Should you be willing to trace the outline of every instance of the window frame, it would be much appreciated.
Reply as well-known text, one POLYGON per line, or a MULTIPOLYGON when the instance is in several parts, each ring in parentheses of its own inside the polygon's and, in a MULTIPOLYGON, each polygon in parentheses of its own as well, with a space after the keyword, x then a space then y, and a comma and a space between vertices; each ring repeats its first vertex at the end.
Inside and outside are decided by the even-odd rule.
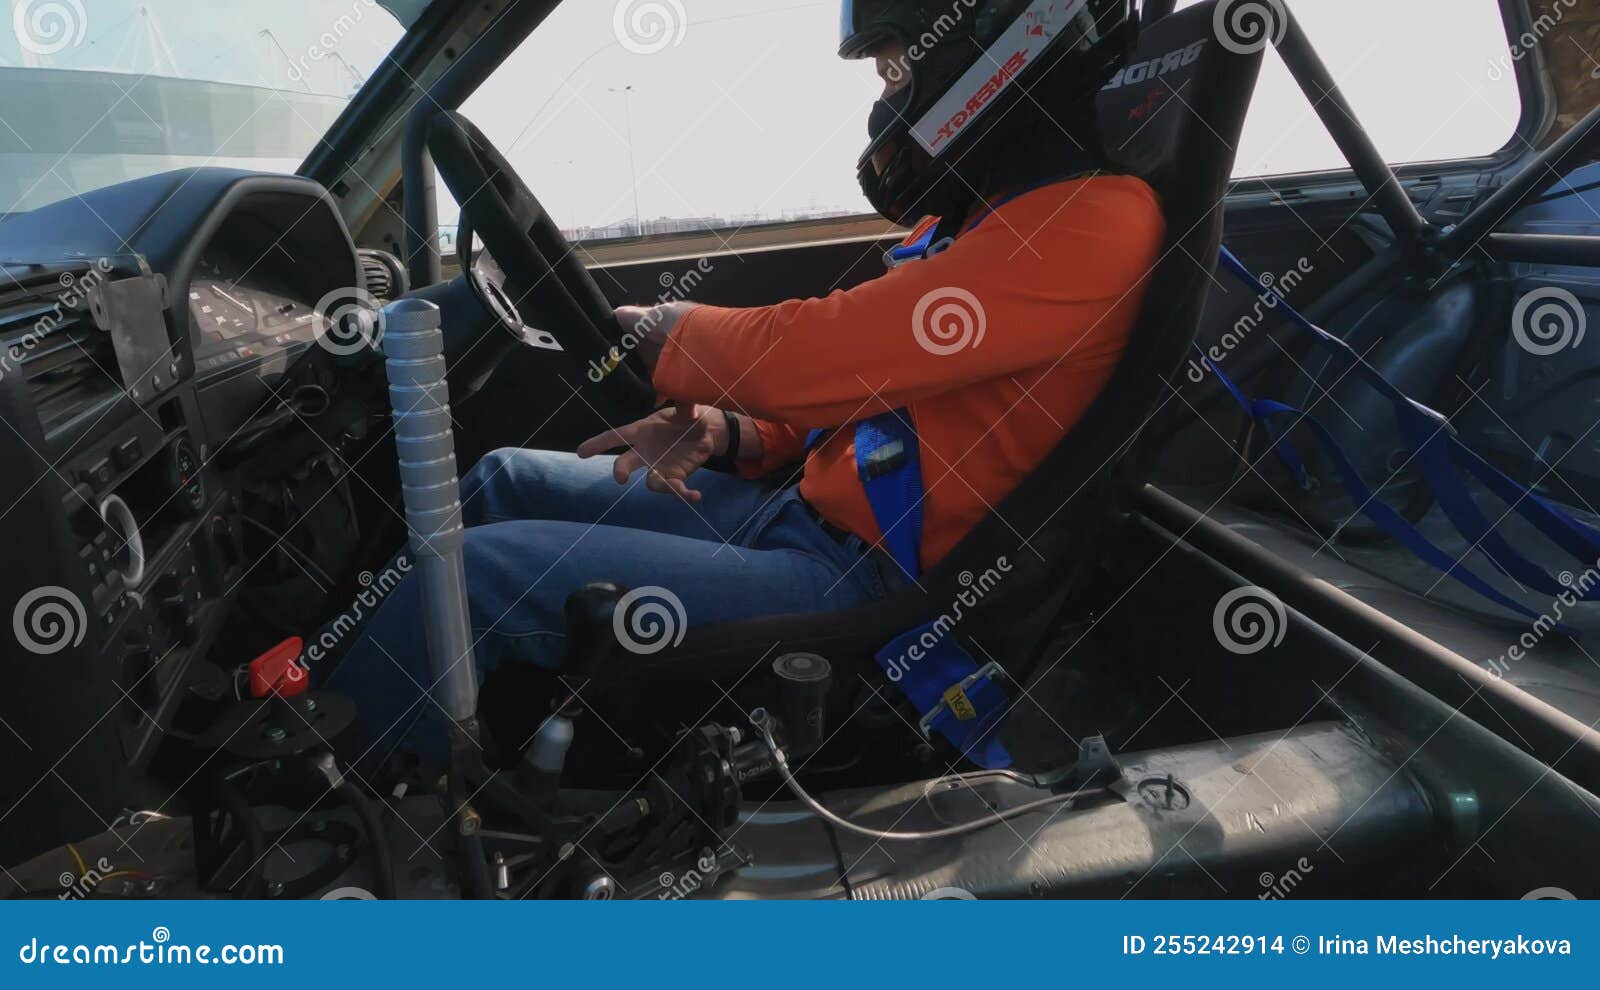
MULTIPOLYGON (((1521 115, 1510 137, 1500 148, 1486 154, 1464 158, 1388 164, 1402 183, 1415 183, 1464 174, 1491 174, 1514 169, 1516 164, 1537 154, 1540 140, 1555 123, 1555 100, 1541 47, 1535 47, 1523 58, 1512 61, 1513 73, 1520 97, 1521 115)), ((1355 182, 1354 170, 1347 163, 1339 168, 1235 177, 1229 196, 1252 185, 1272 191, 1291 186, 1299 189, 1324 189, 1355 182)), ((1509 49, 1515 40, 1532 29, 1533 24, 1529 0, 1498 0, 1509 49)))

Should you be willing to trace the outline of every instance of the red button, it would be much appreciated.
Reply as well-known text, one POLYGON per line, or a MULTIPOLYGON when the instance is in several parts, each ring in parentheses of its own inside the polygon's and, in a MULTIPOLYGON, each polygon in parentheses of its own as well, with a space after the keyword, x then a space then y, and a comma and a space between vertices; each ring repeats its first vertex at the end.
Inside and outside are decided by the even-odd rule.
POLYGON ((309 687, 308 671, 298 661, 303 649, 303 640, 297 636, 284 641, 250 662, 248 666, 251 695, 256 698, 265 698, 274 693, 286 698, 297 696, 306 692, 309 687))

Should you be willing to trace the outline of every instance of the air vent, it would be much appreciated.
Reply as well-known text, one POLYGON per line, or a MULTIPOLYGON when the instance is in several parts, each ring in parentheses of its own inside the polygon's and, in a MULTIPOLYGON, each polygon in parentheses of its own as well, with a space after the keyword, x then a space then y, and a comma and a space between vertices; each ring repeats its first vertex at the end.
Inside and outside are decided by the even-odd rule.
POLYGON ((46 287, 31 296, 14 297, 0 312, 0 342, 5 372, 19 374, 26 382, 43 432, 49 441, 80 420, 101 416, 107 404, 122 396, 119 367, 111 338, 95 326, 77 295, 55 283, 54 291, 64 293, 54 298, 46 287))
POLYGON ((408 291, 407 276, 398 258, 390 253, 371 249, 361 249, 359 255, 367 291, 382 304, 401 297, 408 291))

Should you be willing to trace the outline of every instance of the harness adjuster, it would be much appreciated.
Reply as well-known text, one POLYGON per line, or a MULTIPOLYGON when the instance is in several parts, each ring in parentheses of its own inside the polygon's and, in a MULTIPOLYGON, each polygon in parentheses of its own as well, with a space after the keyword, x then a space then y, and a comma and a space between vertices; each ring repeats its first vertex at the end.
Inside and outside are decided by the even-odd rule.
POLYGON ((908 453, 902 440, 895 440, 868 454, 859 469, 862 482, 872 481, 899 470, 908 463, 908 453))
POLYGON ((985 680, 1010 680, 1009 675, 998 662, 991 661, 961 681, 947 688, 937 705, 922 715, 919 724, 919 732, 927 739, 931 740, 934 723, 943 712, 948 711, 959 721, 975 721, 979 716, 967 693, 972 687, 985 680))

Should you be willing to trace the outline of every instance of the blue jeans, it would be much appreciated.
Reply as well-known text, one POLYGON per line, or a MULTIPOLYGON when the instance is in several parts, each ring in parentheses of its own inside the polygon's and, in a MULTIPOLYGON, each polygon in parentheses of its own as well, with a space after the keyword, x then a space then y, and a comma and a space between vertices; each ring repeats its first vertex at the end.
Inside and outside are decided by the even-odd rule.
MULTIPOLYGON (((480 679, 508 658, 554 668, 564 647, 564 600, 584 584, 611 580, 642 594, 624 646, 647 654, 684 627, 778 614, 842 610, 877 600, 904 580, 891 560, 854 537, 838 538, 822 528, 793 487, 783 488, 702 469, 689 482, 705 496, 698 505, 647 490, 640 472, 623 488, 613 480, 611 456, 582 460, 568 453, 503 448, 484 457, 461 482, 468 595, 480 679)), ((415 574, 407 576, 391 589, 326 684, 356 701, 370 755, 380 758, 403 740, 420 752, 436 754, 443 749, 443 711, 423 693, 430 684, 415 574)))

